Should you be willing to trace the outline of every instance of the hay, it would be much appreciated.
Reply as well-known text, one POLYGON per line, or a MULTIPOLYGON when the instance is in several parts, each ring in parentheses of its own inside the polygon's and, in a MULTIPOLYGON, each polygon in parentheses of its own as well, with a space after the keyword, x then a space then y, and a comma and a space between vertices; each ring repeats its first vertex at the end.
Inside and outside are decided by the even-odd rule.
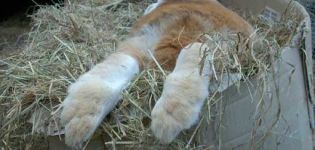
MULTIPOLYGON (((52 134, 63 133, 58 121, 58 112, 61 103, 66 95, 66 90, 69 84, 73 83, 79 76, 105 57, 116 50, 116 42, 125 38, 133 22, 142 15, 143 11, 150 2, 131 2, 119 0, 106 1, 96 0, 95 1, 73 2, 62 8, 58 6, 43 6, 32 17, 33 27, 26 42, 26 47, 20 54, 11 56, 1 61, 7 67, 0 71, 0 99, 0 103, 7 113, 1 126, 0 134, 1 144, 8 148, 25 147, 29 141, 26 137, 33 137, 41 132, 52 134), (21 143, 13 142, 20 138, 21 143), (51 128, 55 130, 48 132, 51 128)), ((250 78, 263 76, 269 72, 270 63, 277 59, 283 47, 288 44, 298 24, 292 20, 276 23, 272 23, 257 17, 250 22, 256 25, 257 36, 254 41, 249 41, 238 34, 209 33, 204 35, 205 41, 213 49, 217 49, 214 59, 218 79, 225 73, 241 73, 245 81, 250 78)), ((125 147, 162 148, 149 130, 150 118, 150 112, 161 94, 163 81, 165 77, 160 70, 143 70, 123 93, 123 99, 104 121, 95 136, 102 136, 106 146, 125 147)), ((194 134, 198 128, 183 132, 167 149, 201 148, 194 140, 194 134)), ((215 90, 207 102, 208 110, 219 100, 213 97, 217 92, 215 90)), ((211 113, 205 113, 207 117, 211 117, 211 113)))

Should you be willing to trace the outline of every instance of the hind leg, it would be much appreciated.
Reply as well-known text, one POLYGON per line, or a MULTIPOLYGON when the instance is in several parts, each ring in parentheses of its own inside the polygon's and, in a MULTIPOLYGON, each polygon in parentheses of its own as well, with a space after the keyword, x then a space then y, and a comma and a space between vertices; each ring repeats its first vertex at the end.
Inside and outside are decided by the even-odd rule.
MULTIPOLYGON (((124 42, 120 48, 122 50, 109 56, 106 60, 101 63, 96 65, 93 69, 83 75, 73 84, 68 88, 68 94, 63 103, 63 109, 61 115, 61 121, 64 126, 65 124, 65 138, 66 144, 72 147, 80 148, 84 142, 90 138, 103 119, 115 106, 121 98, 122 90, 126 88, 131 80, 139 73, 144 55, 141 51, 133 47, 137 44, 141 47, 141 43, 130 42, 124 42)), ((136 38, 131 40, 139 41, 136 38)))
POLYGON ((76 82, 69 87, 67 96, 63 103, 63 110, 61 114, 61 120, 65 127, 65 136, 66 144, 72 147, 80 148, 83 142, 87 140, 92 135, 103 119, 115 106, 121 97, 121 93, 128 83, 139 71, 139 65, 136 59, 129 55, 124 53, 116 53, 111 55, 103 62, 97 65, 90 71, 81 76, 76 82))
POLYGON ((203 104, 204 100, 207 98, 208 94, 209 77, 210 71, 209 66, 205 65, 204 69, 200 75, 200 65, 202 51, 204 51, 207 47, 202 45, 201 43, 194 43, 184 48, 180 53, 177 60, 176 65, 173 72, 167 76, 164 86, 162 94, 160 98, 157 102, 153 109, 151 114, 152 120, 151 128, 155 136, 160 139, 161 143, 165 144, 170 142, 178 135, 180 131, 190 128, 198 119, 199 113, 203 104))

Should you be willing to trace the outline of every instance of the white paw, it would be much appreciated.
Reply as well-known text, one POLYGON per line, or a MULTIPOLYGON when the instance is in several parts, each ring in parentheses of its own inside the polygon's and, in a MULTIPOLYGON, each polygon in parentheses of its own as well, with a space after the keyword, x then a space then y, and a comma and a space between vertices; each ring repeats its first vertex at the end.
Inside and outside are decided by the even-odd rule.
POLYGON ((201 108, 205 99, 207 98, 208 94, 208 90, 209 80, 207 76, 200 76, 199 69, 198 65, 199 61, 196 61, 199 57, 198 53, 194 53, 195 57, 193 59, 188 53, 183 55, 182 51, 177 61, 176 67, 173 72, 167 76, 164 85, 162 94, 160 98, 153 108, 151 115, 152 119, 151 128, 155 136, 160 140, 162 144, 166 144, 172 142, 179 133, 184 129, 188 129, 197 122, 201 108))
POLYGON ((65 141, 67 145, 76 148, 81 148, 83 143, 89 139, 97 128, 103 119, 114 107, 117 103, 119 98, 119 92, 115 89, 108 86, 100 79, 96 78, 92 78, 88 80, 79 80, 69 87, 69 94, 63 103, 63 110, 61 114, 61 121, 64 126, 65 124, 65 141))
POLYGON ((154 135, 160 140, 161 144, 167 144, 173 141, 182 130, 187 129, 189 129, 198 119, 199 111, 198 107, 197 109, 192 106, 191 107, 189 103, 181 103, 180 101, 168 99, 167 103, 165 100, 160 99, 157 103, 153 110, 151 116, 152 116, 151 131, 152 129, 154 135))

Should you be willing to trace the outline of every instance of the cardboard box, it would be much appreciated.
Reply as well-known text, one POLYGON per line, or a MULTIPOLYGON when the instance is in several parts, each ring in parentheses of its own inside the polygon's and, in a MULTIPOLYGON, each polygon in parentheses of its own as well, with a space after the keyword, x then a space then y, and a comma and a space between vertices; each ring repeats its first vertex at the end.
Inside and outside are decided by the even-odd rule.
POLYGON ((301 5, 294 1, 286 0, 223 0, 222 2, 227 5, 258 14, 268 11, 274 11, 281 16, 285 11, 289 4, 294 6, 296 13, 300 15, 303 19, 300 24, 299 31, 295 36, 290 47, 286 47, 282 52, 281 59, 275 63, 273 67, 275 71, 274 76, 274 82, 269 82, 265 93, 255 91, 261 87, 255 80, 251 81, 253 86, 246 85, 245 83, 241 84, 239 88, 233 86, 221 93, 222 101, 219 105, 221 109, 217 109, 219 115, 209 122, 205 121, 199 131, 198 138, 200 144, 209 145, 214 145, 214 149, 231 150, 229 149, 238 150, 256 149, 267 150, 309 150, 313 149, 312 138, 312 132, 314 127, 313 110, 314 98, 313 100, 312 73, 312 64, 311 29, 310 18, 306 11, 301 5))

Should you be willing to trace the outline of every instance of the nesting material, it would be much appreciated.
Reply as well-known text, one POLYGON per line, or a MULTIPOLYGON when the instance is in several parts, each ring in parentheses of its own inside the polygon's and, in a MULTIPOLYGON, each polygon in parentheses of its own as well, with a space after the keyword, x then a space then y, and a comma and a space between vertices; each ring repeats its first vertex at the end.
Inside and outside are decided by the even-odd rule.
MULTIPOLYGON (((32 137, 40 135, 58 135, 63 133, 62 128, 59 123, 58 116, 60 105, 66 95, 66 88, 82 74, 116 50, 116 43, 125 38, 135 20, 141 15, 150 2, 131 2, 119 0, 104 1, 100 0, 82 2, 78 1, 67 3, 66 7, 52 6, 41 7, 38 12, 31 16, 33 27, 26 41, 27 45, 20 54, 11 56, 0 61, 7 66, 0 71, 0 107, 7 111, 5 118, 1 118, 1 124, 0 138, 3 145, 12 148, 26 145, 32 143, 24 137, 32 137), (20 140, 24 142, 15 142, 20 140)), ((293 14, 288 15, 280 22, 274 22, 266 20, 261 17, 255 18, 247 17, 255 27, 256 34, 254 38, 248 40, 237 33, 205 33, 202 38, 209 47, 213 57, 211 58, 214 62, 212 68, 215 73, 212 83, 211 92, 205 108, 206 113, 202 115, 204 119, 211 116, 207 110, 219 100, 214 98, 215 93, 222 91, 230 85, 220 89, 220 84, 231 74, 238 76, 232 83, 245 82, 252 77, 261 80, 265 80, 270 68, 271 63, 277 59, 283 48, 288 45, 298 25, 298 18, 294 18, 293 14)), ((140 147, 159 148, 163 147, 153 136, 149 128, 150 124, 150 112, 161 94, 164 76, 161 70, 149 69, 140 73, 123 93, 123 98, 117 106, 104 120, 93 138, 102 137, 106 146, 111 147, 140 147)), ((194 148, 200 147, 194 139, 198 124, 189 131, 184 132, 167 148, 172 149, 194 148)), ((208 56, 202 61, 209 61, 208 56)))

